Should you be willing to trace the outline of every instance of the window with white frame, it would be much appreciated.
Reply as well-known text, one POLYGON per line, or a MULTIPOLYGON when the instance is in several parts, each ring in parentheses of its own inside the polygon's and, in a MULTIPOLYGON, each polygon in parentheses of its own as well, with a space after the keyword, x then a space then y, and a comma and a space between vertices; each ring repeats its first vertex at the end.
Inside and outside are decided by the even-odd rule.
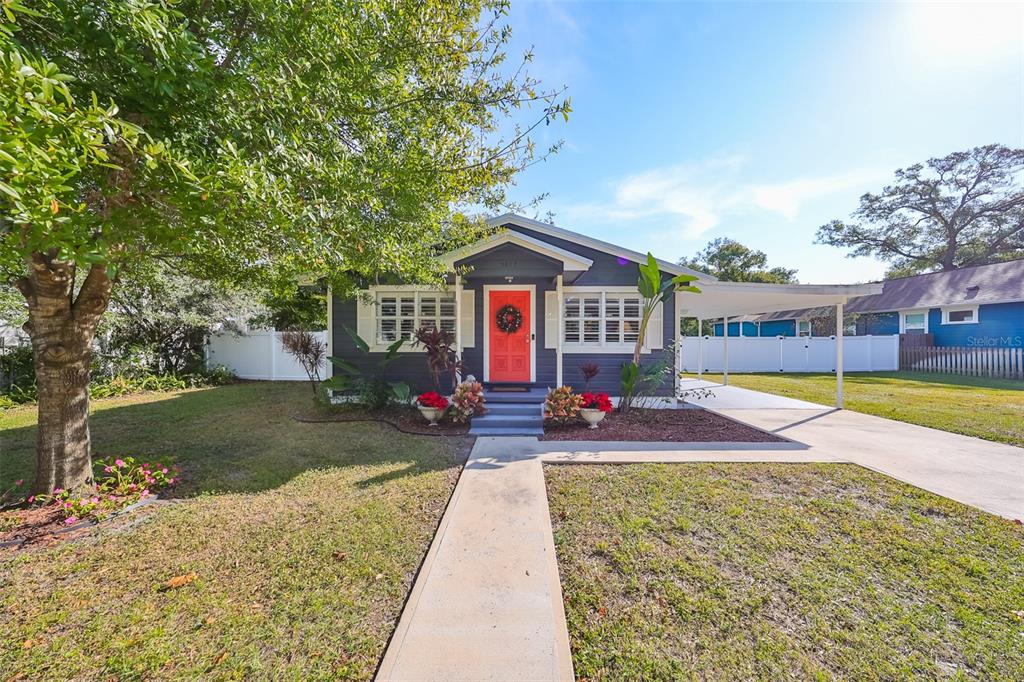
POLYGON ((638 338, 641 318, 642 300, 640 296, 613 292, 594 292, 582 294, 566 294, 563 298, 563 339, 565 344, 599 347, 606 346, 632 346, 638 338))
POLYGON ((811 336, 811 322, 808 320, 797 320, 797 335, 801 337, 807 337, 811 336))
POLYGON ((917 312, 910 312, 902 313, 903 319, 903 333, 910 334, 923 334, 927 332, 927 311, 919 311, 917 312))
POLYGON ((377 311, 377 321, 376 328, 378 344, 389 344, 401 338, 410 340, 415 330, 422 327, 429 327, 454 332, 456 323, 456 307, 454 293, 449 293, 430 291, 378 291, 376 295, 377 311))
POLYGON ((963 306, 959 307, 942 308, 942 315, 943 324, 973 324, 978 322, 978 306, 963 306))

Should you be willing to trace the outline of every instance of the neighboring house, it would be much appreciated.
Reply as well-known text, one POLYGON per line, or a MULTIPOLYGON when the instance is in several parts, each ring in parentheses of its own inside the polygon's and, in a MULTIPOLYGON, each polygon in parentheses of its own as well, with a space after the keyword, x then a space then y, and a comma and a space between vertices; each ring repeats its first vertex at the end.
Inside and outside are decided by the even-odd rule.
MULTIPOLYGON (((861 335, 932 334, 934 346, 955 347, 1024 347, 1024 259, 1000 263, 924 274, 884 281, 882 293, 851 298, 845 307, 847 333, 861 335)), ((744 336, 808 336, 812 334, 811 320, 824 314, 822 309, 809 308, 765 314, 729 324, 729 336, 739 336, 741 323, 744 336)), ((722 335, 722 323, 715 326, 715 335, 722 335)))
MULTIPOLYGON (((331 354, 370 369, 388 346, 399 338, 411 338, 414 330, 428 324, 454 332, 466 372, 487 383, 541 388, 569 384, 580 390, 584 384, 578 369, 583 362, 598 364, 600 371, 590 389, 618 395, 620 367, 631 358, 639 327, 642 298, 635 287, 643 254, 552 225, 510 214, 488 221, 503 230, 444 256, 443 262, 460 277, 450 276, 445 290, 415 284, 375 285, 348 299, 330 296, 329 330, 331 354), (371 355, 359 352, 347 329, 353 330, 371 346, 371 355)), ((672 349, 680 337, 680 317, 748 314, 805 306, 843 303, 852 296, 879 291, 878 285, 823 286, 720 283, 713 277, 666 261, 658 261, 664 276, 695 274, 703 294, 676 294, 656 309, 647 331, 643 360, 666 357, 673 364, 672 349)), ((422 349, 405 343, 398 358, 388 368, 388 380, 405 380, 417 391, 432 385, 422 349)), ((661 393, 671 396, 674 382, 666 381, 661 393)))

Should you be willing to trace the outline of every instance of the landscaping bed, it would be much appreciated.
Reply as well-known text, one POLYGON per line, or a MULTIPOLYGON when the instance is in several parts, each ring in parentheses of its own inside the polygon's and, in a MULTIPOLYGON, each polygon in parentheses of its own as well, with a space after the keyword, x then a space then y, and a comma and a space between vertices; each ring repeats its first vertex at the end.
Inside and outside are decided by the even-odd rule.
MULTIPOLYGON (((173 460, 185 473, 173 504, 155 504, 63 536, 60 541, 0 550, 0 666, 4 679, 371 679, 459 475, 472 440, 467 438, 430 438, 402 433, 381 423, 298 423, 288 414, 310 400, 308 385, 266 381, 201 390, 92 401, 91 431, 98 458, 116 453, 173 460)), ((16 408, 5 413, 0 428, 0 487, 30 477, 35 443, 34 409, 16 408)), ((0 513, 0 528, 11 530, 10 515, 21 511, 0 513)))
POLYGON ((785 442, 785 439, 703 409, 656 409, 634 408, 625 414, 610 411, 596 429, 590 429, 587 424, 580 421, 562 425, 555 424, 548 420, 545 424, 545 433, 539 440, 556 441, 631 441, 654 442, 658 441, 677 442, 785 442))
POLYGON ((327 422, 378 422, 387 424, 402 432, 410 434, 438 436, 467 436, 469 431, 469 423, 456 423, 447 417, 435 426, 431 426, 416 407, 393 405, 377 410, 354 404, 350 405, 342 404, 301 411, 293 415, 297 421, 312 423, 327 422))
POLYGON ((813 679, 1020 679, 1024 664, 1024 530, 1021 526, 851 464, 693 464, 546 466, 545 473, 575 672, 580 679, 742 679, 746 680, 813 679))

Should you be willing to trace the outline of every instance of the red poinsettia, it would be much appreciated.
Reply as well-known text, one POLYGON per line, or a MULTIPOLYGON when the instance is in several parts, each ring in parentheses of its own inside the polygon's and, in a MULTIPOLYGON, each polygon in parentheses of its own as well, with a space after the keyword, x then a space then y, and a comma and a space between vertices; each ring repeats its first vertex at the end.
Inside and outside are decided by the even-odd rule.
POLYGON ((612 412, 613 406, 607 393, 595 393, 585 392, 581 395, 582 401, 581 409, 597 409, 603 412, 612 412))
POLYGON ((417 397, 417 402, 424 407, 440 409, 446 409, 448 406, 448 399, 435 391, 428 391, 421 394, 417 397))

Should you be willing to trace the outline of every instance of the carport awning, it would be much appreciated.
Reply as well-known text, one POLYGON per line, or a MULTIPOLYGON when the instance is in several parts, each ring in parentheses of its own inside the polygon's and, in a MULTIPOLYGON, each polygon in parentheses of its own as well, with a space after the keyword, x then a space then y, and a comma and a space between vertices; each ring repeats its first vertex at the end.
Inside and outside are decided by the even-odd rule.
POLYGON ((848 285, 827 285, 771 284, 706 281, 699 281, 695 283, 701 290, 700 294, 681 293, 679 302, 680 316, 707 319, 758 314, 847 303, 849 298, 880 293, 883 285, 879 283, 848 285))

